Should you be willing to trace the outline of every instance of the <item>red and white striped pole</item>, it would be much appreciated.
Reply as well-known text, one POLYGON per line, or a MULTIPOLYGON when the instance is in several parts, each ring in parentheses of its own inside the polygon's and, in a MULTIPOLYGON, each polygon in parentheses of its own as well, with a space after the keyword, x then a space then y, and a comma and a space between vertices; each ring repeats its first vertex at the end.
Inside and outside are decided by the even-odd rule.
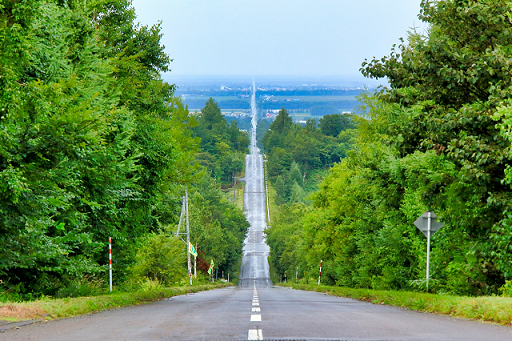
POLYGON ((319 276, 318 281, 318 285, 320 285, 321 276, 322 266, 322 259, 320 262, 319 276))
POLYGON ((111 241, 111 237, 109 237, 109 289, 111 293, 112 291, 112 254, 111 241))

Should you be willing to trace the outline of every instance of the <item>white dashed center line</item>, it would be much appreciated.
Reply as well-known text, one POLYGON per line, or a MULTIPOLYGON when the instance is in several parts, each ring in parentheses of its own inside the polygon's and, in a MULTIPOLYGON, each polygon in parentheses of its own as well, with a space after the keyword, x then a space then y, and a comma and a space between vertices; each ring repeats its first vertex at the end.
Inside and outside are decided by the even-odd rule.
POLYGON ((250 321, 254 321, 261 322, 261 314, 254 314, 252 316, 251 314, 251 318, 250 321))
MULTIPOLYGON (((254 283, 254 288, 252 304, 252 312, 260 312, 260 314, 251 314, 250 322, 261 322, 262 320, 261 315, 261 311, 259 306, 259 302, 258 295, 255 284, 254 283)), ((262 331, 261 329, 250 329, 248 332, 248 340, 263 340, 262 331)))
POLYGON ((248 332, 248 340, 263 340, 262 331, 261 329, 250 329, 248 332))

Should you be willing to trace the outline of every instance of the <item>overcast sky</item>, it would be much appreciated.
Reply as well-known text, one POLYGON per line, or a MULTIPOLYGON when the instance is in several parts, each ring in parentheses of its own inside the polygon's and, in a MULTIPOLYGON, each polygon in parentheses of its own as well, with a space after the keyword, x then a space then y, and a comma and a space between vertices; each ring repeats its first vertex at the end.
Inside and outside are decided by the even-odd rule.
POLYGON ((380 57, 388 55, 392 46, 414 26, 423 31, 425 26, 418 18, 420 0, 259 0, 255 1, 237 0, 133 0, 139 22, 145 25, 151 25, 162 19, 163 41, 167 52, 174 61, 171 65, 172 73, 177 76, 191 75, 204 76, 210 75, 229 76, 341 76, 356 77, 360 75, 358 70, 365 58, 380 57))

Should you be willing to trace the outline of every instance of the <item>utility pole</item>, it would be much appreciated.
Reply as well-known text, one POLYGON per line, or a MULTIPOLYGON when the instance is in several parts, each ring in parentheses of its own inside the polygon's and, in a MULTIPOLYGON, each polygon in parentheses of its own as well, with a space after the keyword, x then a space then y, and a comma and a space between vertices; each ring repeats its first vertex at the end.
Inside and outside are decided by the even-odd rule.
POLYGON ((236 192, 236 172, 234 172, 233 175, 233 204, 235 204, 236 200, 236 196, 235 198, 236 192))
POLYGON ((191 261, 189 249, 190 241, 189 218, 188 195, 188 192, 186 187, 185 192, 185 196, 186 216, 186 228, 187 240, 186 244, 187 256, 188 273, 189 275, 190 285, 193 285, 192 284, 191 261))
POLYGON ((266 202, 267 214, 268 223, 270 224, 271 222, 270 218, 269 205, 269 200, 268 185, 267 181, 268 175, 267 170, 267 166, 266 164, 267 160, 263 160, 264 173, 265 189, 266 202))
MULTIPOLYGON (((179 219, 178 227, 176 232, 176 236, 177 238, 180 233, 180 229, 184 213, 186 204, 185 205, 185 200, 186 199, 182 198, 182 208, 180 216, 180 221, 179 219)), ((187 247, 188 249, 188 244, 187 247)))

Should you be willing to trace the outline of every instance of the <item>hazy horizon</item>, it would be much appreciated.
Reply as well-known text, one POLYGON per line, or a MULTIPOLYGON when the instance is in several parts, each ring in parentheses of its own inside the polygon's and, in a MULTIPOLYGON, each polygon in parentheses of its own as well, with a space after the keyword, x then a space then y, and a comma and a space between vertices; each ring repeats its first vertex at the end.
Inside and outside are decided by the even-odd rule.
POLYGON ((168 73, 163 76, 164 81, 178 85, 207 84, 220 84, 228 86, 231 84, 245 84, 252 85, 253 78, 257 86, 270 85, 274 86, 283 85, 290 86, 294 85, 298 86, 306 84, 310 86, 315 84, 325 86, 334 86, 352 88, 361 88, 363 87, 374 88, 382 84, 387 84, 385 80, 372 80, 362 77, 344 76, 301 76, 277 75, 265 76, 261 75, 257 76, 241 75, 230 76, 220 75, 175 75, 168 73))
POLYGON ((363 2, 355 2, 347 0, 318 0, 314 2, 303 0, 261 0, 257 2, 230 0, 207 1, 203 0, 180 1, 176 0, 133 0, 139 22, 144 25, 153 25, 162 20, 162 42, 166 47, 166 51, 173 60, 170 66, 172 71, 163 75, 166 80, 200 77, 244 77, 283 78, 290 77, 307 79, 335 77, 373 86, 378 83, 364 78, 358 70, 365 59, 379 58, 389 54, 393 44, 399 44, 399 37, 406 37, 408 31, 415 26, 422 32, 426 26, 417 18, 421 0, 367 0, 363 2))

